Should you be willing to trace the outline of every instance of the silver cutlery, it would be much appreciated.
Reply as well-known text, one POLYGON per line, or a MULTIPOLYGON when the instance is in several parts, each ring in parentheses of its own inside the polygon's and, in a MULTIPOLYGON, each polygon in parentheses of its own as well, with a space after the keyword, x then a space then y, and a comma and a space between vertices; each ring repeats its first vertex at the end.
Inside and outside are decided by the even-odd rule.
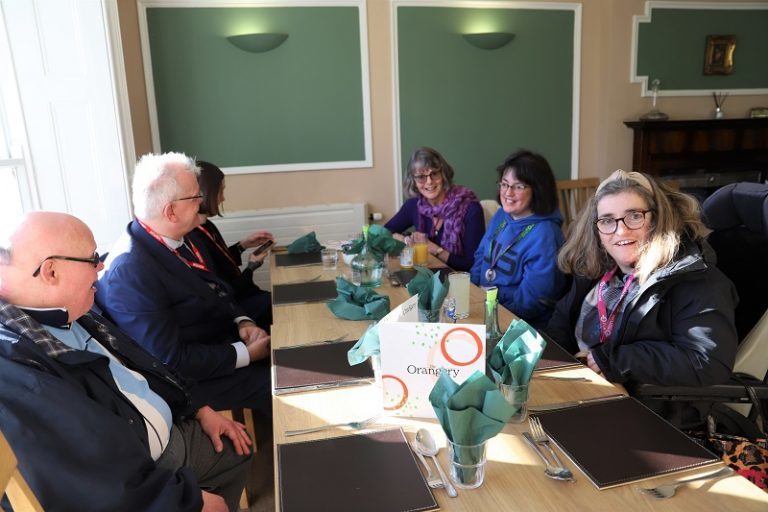
POLYGON ((409 445, 426 470, 427 474, 426 477, 429 488, 440 488, 444 487, 443 483, 441 479, 434 476, 431 469, 431 466, 429 465, 424 457, 417 448, 415 442, 411 441, 409 445))
POLYGON ((310 342, 301 344, 293 345, 285 348, 294 348, 310 346, 317 345, 326 344, 330 344, 345 341, 345 339, 350 333, 346 333, 336 338, 310 342))
POLYGON ((733 472, 728 466, 717 471, 694 477, 686 478, 678 480, 670 484, 666 484, 651 488, 640 488, 641 491, 658 499, 665 499, 674 496, 677 488, 686 483, 695 481, 721 477, 726 475, 733 474, 733 472))
POLYGON ((583 382, 593 382, 589 378, 583 377, 571 377, 548 375, 542 375, 534 374, 533 378, 541 380, 558 380, 562 381, 583 382))
POLYGON ((606 396, 580 400, 563 402, 551 404, 533 405, 528 405, 528 411, 533 413, 556 410, 574 407, 585 404, 599 402, 616 400, 626 397, 622 394, 615 394, 606 396))
POLYGON ((561 472, 564 476, 566 473, 572 477, 572 473, 568 470, 567 470, 555 451, 551 446, 551 441, 541 425, 540 419, 535 417, 529 417, 529 425, 531 429, 531 434, 535 444, 545 447, 552 456, 555 463, 559 469, 564 470, 561 472))
POLYGON ((354 421, 343 423, 321 425, 321 426, 306 428, 305 429, 289 430, 284 431, 284 435, 288 437, 321 431, 330 429, 348 427, 356 430, 364 427, 378 419, 380 415, 377 415, 361 421, 354 421))
POLYGON ((545 470, 544 472, 546 476, 552 479, 566 481, 575 481, 571 472, 564 468, 555 468, 540 448, 535 442, 529 432, 523 432, 522 435, 524 439, 527 443, 539 457, 545 465, 545 470))
POLYGON ((439 451, 435 444, 434 440, 431 434, 428 430, 422 428, 417 431, 414 446, 418 453, 431 457, 438 472, 449 497, 457 497, 457 492, 455 488, 451 483, 445 474, 436 457, 436 455, 439 451))
POLYGON ((322 276, 322 274, 313 277, 309 279, 303 279, 285 282, 277 283, 275 284, 282 285, 286 285, 301 284, 313 282, 319 280, 322 276))

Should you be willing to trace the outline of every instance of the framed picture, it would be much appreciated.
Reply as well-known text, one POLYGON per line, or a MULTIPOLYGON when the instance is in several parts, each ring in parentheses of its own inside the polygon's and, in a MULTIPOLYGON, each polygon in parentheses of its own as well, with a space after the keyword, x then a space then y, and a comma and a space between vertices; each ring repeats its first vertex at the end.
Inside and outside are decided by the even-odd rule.
POLYGON ((736 44, 736 38, 732 35, 711 35, 706 37, 706 45, 704 69, 704 75, 724 75, 733 73, 733 55, 736 44))

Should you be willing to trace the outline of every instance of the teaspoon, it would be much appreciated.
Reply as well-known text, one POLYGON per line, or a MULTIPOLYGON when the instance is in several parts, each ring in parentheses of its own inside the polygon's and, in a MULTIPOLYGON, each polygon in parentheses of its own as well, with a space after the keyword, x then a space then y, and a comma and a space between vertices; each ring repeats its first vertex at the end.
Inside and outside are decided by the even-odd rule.
POLYGON ((437 469, 441 479, 447 492, 450 497, 457 497, 457 491, 445 474, 436 457, 438 450, 435 444, 435 442, 429 430, 421 428, 417 432, 414 443, 417 453, 431 457, 437 469))

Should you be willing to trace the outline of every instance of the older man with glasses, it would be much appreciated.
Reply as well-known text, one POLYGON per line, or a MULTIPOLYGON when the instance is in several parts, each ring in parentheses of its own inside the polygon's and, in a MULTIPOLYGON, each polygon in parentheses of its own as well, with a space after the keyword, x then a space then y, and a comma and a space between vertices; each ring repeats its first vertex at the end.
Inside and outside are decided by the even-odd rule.
POLYGON ((269 354, 270 337, 264 329, 270 326, 257 326, 237 301, 230 285, 218 276, 206 247, 195 243, 185 236, 199 224, 200 190, 197 179, 199 172, 194 160, 180 153, 143 156, 136 167, 133 182, 133 201, 136 218, 109 254, 104 272, 97 285, 96 302, 112 320, 144 346, 151 353, 196 383, 192 390, 193 402, 210 404, 216 409, 250 408, 263 417, 271 418, 271 388, 269 367, 266 360, 269 354))
POLYGON ((35 212, 26 216, 0 246, 0 428, 18 459, 21 472, 45 510, 113 510, 222 511, 235 508, 246 478, 251 443, 241 425, 221 417, 209 407, 191 407, 187 389, 180 377, 148 353, 108 321, 89 310, 93 305, 97 272, 102 268, 91 231, 79 219, 63 213, 35 212))

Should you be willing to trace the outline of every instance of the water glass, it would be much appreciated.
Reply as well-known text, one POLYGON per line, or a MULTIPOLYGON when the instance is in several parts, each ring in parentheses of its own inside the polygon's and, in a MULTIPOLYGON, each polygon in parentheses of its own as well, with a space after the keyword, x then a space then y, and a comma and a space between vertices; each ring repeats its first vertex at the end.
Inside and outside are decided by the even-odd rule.
POLYGON ((414 232, 411 237, 413 245, 413 264, 419 266, 427 266, 429 256, 428 249, 427 238, 425 233, 418 232, 414 232))
POLYGON ((455 315, 457 319, 466 319, 469 315, 470 278, 470 274, 466 272, 452 272, 448 274, 449 289, 447 297, 455 299, 455 315))
POLYGON ((400 264, 401 268, 405 269, 409 269, 413 267, 414 263, 414 256, 413 247, 409 246, 404 246, 400 254, 400 264))
POLYGON ((449 472, 449 476, 456 487, 463 489, 475 489, 482 485, 484 479, 486 460, 486 441, 475 445, 468 445, 458 444, 448 440, 449 461, 450 463, 449 472))
POLYGON ((522 423, 527 419, 528 413, 527 403, 528 399, 528 385, 509 385, 501 383, 499 385, 499 389, 507 402, 512 405, 515 411, 509 421, 511 423, 522 423))
POLYGON ((323 270, 335 270, 337 266, 338 252, 334 249, 328 249, 326 248, 321 251, 322 266, 323 270))

